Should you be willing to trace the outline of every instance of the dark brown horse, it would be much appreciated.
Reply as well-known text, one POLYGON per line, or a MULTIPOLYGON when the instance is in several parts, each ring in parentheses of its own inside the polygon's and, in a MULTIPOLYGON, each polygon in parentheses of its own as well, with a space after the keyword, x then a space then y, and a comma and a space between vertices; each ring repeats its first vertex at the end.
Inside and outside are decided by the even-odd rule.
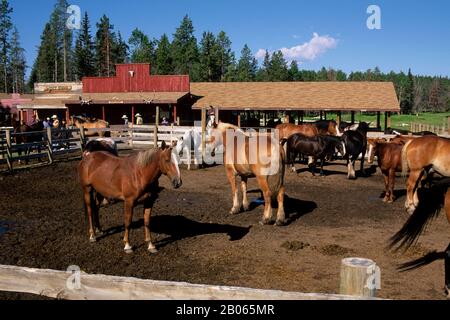
POLYGON ((292 135, 297 133, 302 134, 309 137, 317 136, 319 134, 319 130, 317 128, 314 124, 305 124, 297 125, 289 123, 282 123, 284 124, 277 125, 275 129, 279 130, 278 131, 280 141, 284 139, 287 139, 292 135))
POLYGON ((402 172, 402 155, 403 144, 388 143, 383 139, 368 139, 369 150, 368 163, 373 164, 375 155, 377 158, 378 165, 384 177, 385 193, 383 201, 391 204, 395 199, 394 195, 395 177, 396 172, 402 172))
POLYGON ((407 211, 411 214, 417 208, 419 201, 417 194, 417 189, 424 175, 431 171, 432 172, 436 172, 445 177, 450 177, 450 140, 447 139, 429 135, 408 141, 405 145, 402 152, 402 171, 405 177, 409 170, 409 177, 407 181, 407 196, 405 204, 407 211))
MULTIPOLYGON (((43 142, 43 135, 42 131, 44 130, 44 126, 42 120, 31 125, 22 124, 15 127, 14 132, 15 135, 14 140, 16 144, 24 144, 38 142, 43 142)), ((25 156, 29 155, 32 151, 32 147, 28 147, 25 151, 25 156)), ((38 144, 37 149, 40 154, 41 151, 41 146, 38 144)), ((19 149, 18 153, 20 157, 22 154, 22 149, 19 149)), ((28 163, 28 158, 25 162, 28 163)))
POLYGON ((269 224, 272 220, 272 199, 276 198, 278 202, 278 207, 276 225, 281 226, 286 224, 284 208, 284 192, 285 156, 284 151, 277 139, 270 136, 264 135, 251 137, 243 132, 241 129, 233 125, 225 123, 219 123, 213 128, 211 141, 213 150, 221 144, 225 145, 224 146, 223 158, 227 176, 231 186, 233 197, 233 206, 229 213, 236 214, 240 212, 241 206, 236 185, 236 178, 238 175, 241 179, 242 196, 243 194, 242 207, 247 212, 249 208, 249 204, 247 196, 247 179, 255 176, 263 194, 265 203, 264 214, 261 224, 269 224))
POLYGON ((100 227, 93 219, 98 208, 95 197, 95 193, 105 198, 124 201, 125 234, 124 239, 126 253, 132 253, 133 249, 129 242, 129 236, 134 207, 140 203, 144 203, 145 241, 149 243, 148 250, 152 253, 157 253, 156 248, 153 244, 150 229, 150 220, 154 199, 154 188, 162 174, 166 175, 170 180, 174 188, 179 188, 182 184, 179 167, 175 156, 172 152, 172 148, 167 148, 164 143, 162 148, 148 150, 123 158, 102 151, 90 153, 83 158, 78 167, 78 171, 80 182, 84 195, 84 200, 89 222, 89 233, 91 242, 96 242, 96 232, 95 227, 100 227))

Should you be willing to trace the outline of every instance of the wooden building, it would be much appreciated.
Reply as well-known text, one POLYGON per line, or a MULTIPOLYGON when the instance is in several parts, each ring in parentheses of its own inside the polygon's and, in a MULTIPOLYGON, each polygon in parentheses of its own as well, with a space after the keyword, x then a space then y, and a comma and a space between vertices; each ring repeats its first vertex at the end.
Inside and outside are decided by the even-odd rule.
POLYGON ((137 113, 141 114, 145 124, 153 124, 165 117, 172 123, 185 124, 193 123, 194 119, 191 108, 190 82, 189 75, 151 75, 150 64, 122 64, 116 66, 116 77, 86 77, 82 79, 83 85, 83 92, 78 98, 64 101, 67 107, 67 118, 71 115, 84 115, 106 120, 111 124, 123 124, 122 116, 126 115, 130 121, 134 120, 137 113), (159 119, 155 118, 159 113, 159 119))
POLYGON ((400 112, 400 108, 393 83, 389 82, 230 82, 226 83, 191 83, 191 94, 200 98, 193 106, 194 111, 212 107, 216 109, 219 118, 223 121, 229 122, 242 126, 253 126, 241 121, 243 115, 250 112, 258 114, 260 119, 255 119, 264 125, 271 114, 281 111, 285 112, 287 121, 292 121, 293 117, 302 119, 305 111, 314 111, 320 113, 322 118, 326 118, 326 112, 332 112, 337 114, 340 122, 340 115, 345 112, 352 114, 352 119, 357 111, 371 112, 377 115, 377 127, 381 128, 380 118, 383 111, 386 116, 385 127, 390 127, 390 115, 394 112, 400 112))

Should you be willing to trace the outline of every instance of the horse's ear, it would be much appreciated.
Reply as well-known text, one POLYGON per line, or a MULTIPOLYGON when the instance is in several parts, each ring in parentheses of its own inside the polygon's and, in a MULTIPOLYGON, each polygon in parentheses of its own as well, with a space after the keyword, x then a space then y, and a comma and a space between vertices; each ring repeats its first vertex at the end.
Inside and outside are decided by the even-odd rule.
POLYGON ((161 149, 163 150, 167 149, 167 146, 165 141, 163 141, 161 145, 161 149))
POLYGON ((171 144, 171 148, 175 148, 177 145, 178 141, 177 140, 173 140, 171 144))

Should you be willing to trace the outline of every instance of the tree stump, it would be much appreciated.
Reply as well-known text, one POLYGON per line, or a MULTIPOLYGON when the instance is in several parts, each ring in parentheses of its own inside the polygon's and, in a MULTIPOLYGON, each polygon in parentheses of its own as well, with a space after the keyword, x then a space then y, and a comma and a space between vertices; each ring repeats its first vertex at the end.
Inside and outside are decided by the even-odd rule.
POLYGON ((376 265, 375 262, 369 259, 361 258, 347 258, 342 260, 341 264, 340 283, 340 294, 367 297, 375 297, 376 293, 376 289, 380 287, 379 284, 380 280, 379 275, 379 269, 376 265))

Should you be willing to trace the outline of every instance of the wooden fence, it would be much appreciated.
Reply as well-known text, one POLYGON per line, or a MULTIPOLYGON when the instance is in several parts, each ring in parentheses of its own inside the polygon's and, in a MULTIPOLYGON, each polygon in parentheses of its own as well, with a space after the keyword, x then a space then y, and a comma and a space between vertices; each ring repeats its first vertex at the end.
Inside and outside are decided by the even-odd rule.
POLYGON ((158 281, 124 277, 100 275, 92 275, 84 273, 75 274, 69 272, 0 265, 0 291, 28 293, 59 299, 74 300, 126 300, 130 299, 145 300, 356 300, 375 300, 371 297, 329 294, 290 292, 275 290, 267 290, 222 286, 201 285, 178 282, 158 281))
POLYGON ((445 135, 450 134, 450 127, 449 127, 445 125, 440 126, 438 125, 433 125, 421 123, 411 123, 411 129, 410 131, 414 133, 416 132, 420 132, 427 131, 432 132, 438 135, 445 135))

